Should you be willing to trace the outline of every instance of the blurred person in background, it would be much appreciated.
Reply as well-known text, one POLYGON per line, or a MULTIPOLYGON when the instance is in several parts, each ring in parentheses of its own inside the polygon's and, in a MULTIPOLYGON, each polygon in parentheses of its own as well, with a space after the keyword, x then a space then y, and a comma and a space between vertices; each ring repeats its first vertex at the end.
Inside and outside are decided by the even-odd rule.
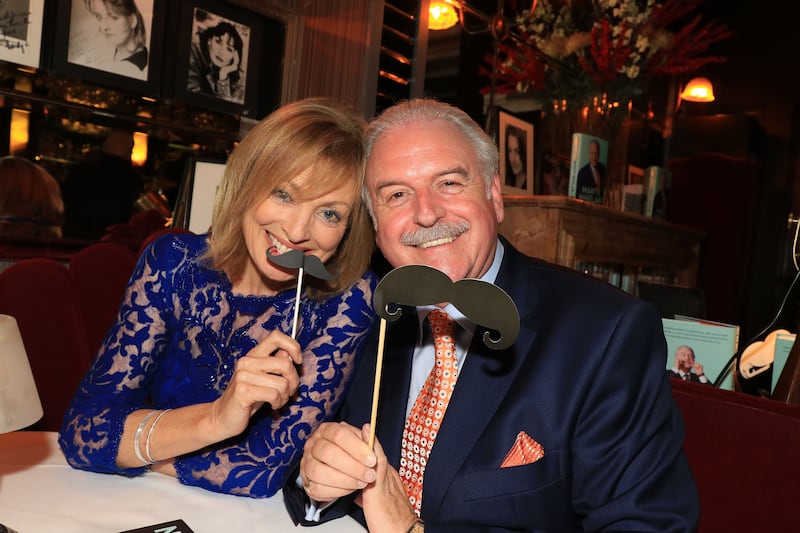
POLYGON ((61 237, 64 212, 64 205, 58 183, 52 175, 39 165, 25 158, 17 156, 0 157, 0 237, 61 237))
POLYGON ((104 140, 101 150, 90 153, 84 161, 73 166, 69 171, 62 186, 62 194, 65 206, 65 219, 63 231, 65 237, 92 240, 101 239, 110 225, 126 223, 136 210, 135 203, 144 190, 142 177, 132 165, 130 159, 133 146, 133 137, 131 132, 119 129, 112 129, 104 140))

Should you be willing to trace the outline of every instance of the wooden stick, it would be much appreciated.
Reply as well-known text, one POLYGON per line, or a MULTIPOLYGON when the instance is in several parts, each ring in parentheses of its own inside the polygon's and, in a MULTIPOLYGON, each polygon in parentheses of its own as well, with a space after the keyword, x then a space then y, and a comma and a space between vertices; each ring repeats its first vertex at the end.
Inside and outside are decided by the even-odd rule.
POLYGON ((299 271, 295 305, 291 336, 293 340, 296 339, 297 326, 299 313, 301 293, 302 291, 302 282, 304 269, 300 266, 299 271))
POLYGON ((372 407, 370 423, 369 449, 373 449, 374 447, 376 428, 377 408, 379 395, 384 347, 386 324, 386 320, 381 318, 379 334, 378 349, 375 375, 375 379, 373 391, 372 407))

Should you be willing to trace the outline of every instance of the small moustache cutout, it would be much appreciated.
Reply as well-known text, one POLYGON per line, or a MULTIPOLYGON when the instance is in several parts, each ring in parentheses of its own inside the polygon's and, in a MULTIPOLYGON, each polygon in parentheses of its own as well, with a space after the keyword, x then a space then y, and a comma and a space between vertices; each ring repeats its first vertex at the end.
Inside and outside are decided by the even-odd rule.
POLYGON ((395 269, 386 274, 376 287, 373 297, 376 313, 387 321, 393 321, 401 316, 400 306, 390 311, 391 304, 418 306, 448 302, 452 304, 471 321, 499 334, 498 338, 493 338, 489 331, 484 332, 483 341, 488 348, 499 350, 511 346, 519 333, 520 323, 518 311, 511 297, 496 285, 476 279, 464 279, 454 282, 444 273, 434 268, 423 265, 406 265, 395 269))
POLYGON ((305 272, 317 278, 324 280, 329 280, 334 279, 337 275, 329 273, 318 257, 312 254, 305 254, 300 250, 293 249, 286 253, 278 255, 273 255, 271 251, 273 247, 269 247, 266 252, 268 260, 282 267, 287 268, 304 269, 305 272))

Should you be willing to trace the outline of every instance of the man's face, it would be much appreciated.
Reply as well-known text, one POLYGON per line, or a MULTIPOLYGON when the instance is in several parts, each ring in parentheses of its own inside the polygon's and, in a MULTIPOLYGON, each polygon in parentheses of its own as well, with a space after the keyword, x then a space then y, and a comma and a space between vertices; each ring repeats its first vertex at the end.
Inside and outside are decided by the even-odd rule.
POLYGON ((424 264, 442 271, 455 281, 468 277, 477 279, 488 270, 494 257, 498 225, 504 219, 500 179, 495 175, 488 195, 485 181, 480 171, 480 163, 472 147, 455 126, 441 121, 425 123, 421 122, 394 128, 381 136, 374 146, 366 166, 366 180, 377 228, 377 243, 389 263, 395 267, 411 264, 424 264))
POLYGON ((694 364, 695 358, 693 352, 689 349, 685 347, 680 347, 676 352, 676 364, 679 370, 681 370, 685 373, 688 373, 692 368, 694 364))
POLYGON ((598 143, 593 142, 589 144, 588 153, 589 161, 592 166, 596 166, 599 161, 599 156, 600 156, 598 143))

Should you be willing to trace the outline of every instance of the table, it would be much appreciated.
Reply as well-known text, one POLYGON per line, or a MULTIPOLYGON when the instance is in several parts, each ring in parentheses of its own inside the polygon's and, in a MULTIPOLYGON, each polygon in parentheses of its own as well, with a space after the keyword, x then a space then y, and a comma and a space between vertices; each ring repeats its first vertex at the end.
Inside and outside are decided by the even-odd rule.
MULTIPOLYGON (((19 431, 0 435, 0 523, 21 533, 95 533, 113 533, 181 519, 196 533, 245 532, 298 532, 303 530, 293 524, 284 506, 282 494, 266 500, 217 493, 196 487, 181 485, 175 478, 151 472, 132 478, 111 474, 102 474, 77 470, 68 465, 57 443, 57 434, 52 432, 19 431)), ((313 527, 313 533, 348 533, 365 531, 356 521, 346 517, 313 527)))

